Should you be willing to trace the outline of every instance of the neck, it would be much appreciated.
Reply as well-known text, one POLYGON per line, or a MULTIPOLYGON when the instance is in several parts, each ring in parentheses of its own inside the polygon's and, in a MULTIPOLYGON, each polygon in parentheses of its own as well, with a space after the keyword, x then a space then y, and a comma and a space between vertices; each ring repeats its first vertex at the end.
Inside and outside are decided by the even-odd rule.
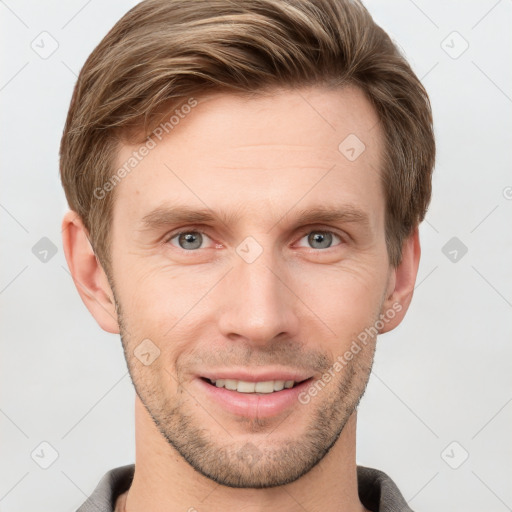
POLYGON ((356 411, 352 414, 336 443, 322 460, 306 474, 292 483, 277 487, 258 489, 231 488, 219 484, 195 471, 165 439, 160 433, 136 395, 135 413, 136 423, 136 461, 133 482, 125 497, 125 512, 142 512, 148 510, 155 512, 165 512, 184 511, 197 512, 222 510, 228 512, 241 510, 255 512, 271 509, 280 512, 295 512, 307 510, 321 510, 325 512, 362 512, 366 510, 359 500, 357 488, 357 470, 355 458, 356 432, 356 411))

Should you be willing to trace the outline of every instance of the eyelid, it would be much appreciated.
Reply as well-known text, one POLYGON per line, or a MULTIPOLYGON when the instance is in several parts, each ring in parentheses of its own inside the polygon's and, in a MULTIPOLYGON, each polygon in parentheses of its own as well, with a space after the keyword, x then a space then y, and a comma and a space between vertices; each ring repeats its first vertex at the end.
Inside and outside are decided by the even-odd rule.
MULTIPOLYGON (((345 232, 341 232, 331 227, 318 225, 312 225, 301 228, 298 242, 306 235, 315 232, 331 233, 340 238, 341 244, 346 243, 350 237, 345 232)), ((322 251, 326 251, 337 246, 336 245, 325 249, 322 249, 322 251)), ((313 248, 308 248, 312 250, 318 250, 313 248)))
POLYGON ((303 236, 313 231, 326 232, 335 234, 346 241, 351 236, 347 232, 330 226, 318 224, 312 224, 310 225, 304 226, 300 228, 299 233, 303 236))
MULTIPOLYGON (((213 241, 213 239, 204 231, 204 227, 195 226, 185 226, 181 228, 178 228, 169 233, 164 236, 163 243, 165 244, 169 243, 172 239, 179 235, 184 233, 197 232, 213 241)), ((189 252, 194 252, 192 251, 186 251, 189 252)), ((180 249, 179 247, 176 248, 180 249)))
MULTIPOLYGON (((330 233, 340 238, 341 243, 334 246, 323 249, 320 251, 325 251, 346 243, 350 237, 346 232, 341 232, 338 230, 329 226, 321 225, 310 225, 300 228, 298 242, 305 236, 315 231, 330 233)), ((163 241, 164 244, 168 244, 174 238, 182 233, 197 232, 213 241, 213 239, 205 230, 205 226, 193 225, 188 225, 178 228, 177 228, 170 233, 166 234, 163 241)), ((189 251, 173 245, 177 249, 190 253, 197 252, 197 250, 193 251, 189 251)), ((309 247, 310 251, 317 251, 318 249, 309 247)), ((220 247, 218 243, 216 247, 220 247)))

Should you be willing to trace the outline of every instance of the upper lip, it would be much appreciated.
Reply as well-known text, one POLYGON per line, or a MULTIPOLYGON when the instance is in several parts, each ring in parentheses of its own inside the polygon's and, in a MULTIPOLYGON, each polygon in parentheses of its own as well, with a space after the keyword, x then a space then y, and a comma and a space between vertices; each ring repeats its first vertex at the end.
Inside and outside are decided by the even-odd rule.
POLYGON ((313 375, 304 373, 303 371, 285 370, 258 370, 256 369, 252 370, 247 368, 245 369, 226 369, 212 370, 203 372, 198 376, 214 381, 221 379, 228 379, 245 381, 250 382, 261 382, 278 380, 300 382, 309 379, 313 375))

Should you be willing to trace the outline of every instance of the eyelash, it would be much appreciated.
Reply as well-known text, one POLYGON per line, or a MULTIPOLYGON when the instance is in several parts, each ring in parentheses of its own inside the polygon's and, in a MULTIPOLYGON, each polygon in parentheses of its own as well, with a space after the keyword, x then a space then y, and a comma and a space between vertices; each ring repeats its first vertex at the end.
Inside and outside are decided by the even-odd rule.
MULTIPOLYGON (((299 239, 300 240, 305 236, 311 233, 316 232, 332 234, 339 238, 341 241, 339 244, 323 249, 308 248, 312 251, 316 251, 325 252, 336 247, 337 245, 341 245, 347 241, 346 236, 336 231, 322 227, 310 227, 301 231, 299 239)), ((164 243, 167 244, 173 239, 182 234, 193 233, 199 233, 206 236, 211 239, 209 235, 198 227, 192 226, 186 229, 181 229, 172 233, 165 237, 164 243)), ((193 253, 198 251, 200 249, 190 250, 183 249, 177 246, 172 246, 186 253, 193 253)))

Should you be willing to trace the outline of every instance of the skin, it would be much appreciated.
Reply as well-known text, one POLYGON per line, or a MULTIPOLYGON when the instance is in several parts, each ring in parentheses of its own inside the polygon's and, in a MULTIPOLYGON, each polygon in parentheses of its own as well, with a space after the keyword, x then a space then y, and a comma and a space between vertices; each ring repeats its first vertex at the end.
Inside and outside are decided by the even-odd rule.
MULTIPOLYGON (((103 330, 121 335, 130 374, 135 387, 136 467, 133 484, 120 502, 129 511, 242 510, 311 511, 366 511, 358 497, 355 453, 357 407, 370 375, 377 337, 372 337, 307 405, 298 401, 279 414, 266 418, 237 416, 210 400, 197 380, 201 371, 223 368, 270 369, 299 369, 318 379, 349 349, 356 336, 394 308, 396 313, 380 327, 380 334, 392 330, 402 321, 411 300, 420 257, 418 229, 404 242, 402 262, 396 269, 389 264, 384 229, 385 200, 379 172, 383 149, 383 134, 375 111, 359 89, 352 87, 335 90, 313 87, 294 91, 279 89, 258 98, 215 94, 198 99, 199 103, 116 187, 112 227, 112 275, 108 278, 89 245, 87 232, 77 215, 70 211, 63 219, 63 245, 70 270, 82 300, 103 330), (145 230, 141 218, 163 204, 212 209, 216 220, 205 224, 164 224, 145 230), (356 209, 365 215, 368 223, 349 221, 296 224, 298 210, 322 206, 356 209), (348 134, 355 134, 367 147, 355 161, 349 161, 337 148, 348 134), (133 353, 143 339, 149 339, 161 352, 151 364, 145 366, 133 353), (248 236, 255 238, 262 253, 250 264, 235 251, 248 236), (192 243, 174 236, 178 230, 192 234, 192 243), (220 221, 219 211, 233 216, 220 221)), ((139 146, 122 145, 117 164, 121 166, 139 146)))

